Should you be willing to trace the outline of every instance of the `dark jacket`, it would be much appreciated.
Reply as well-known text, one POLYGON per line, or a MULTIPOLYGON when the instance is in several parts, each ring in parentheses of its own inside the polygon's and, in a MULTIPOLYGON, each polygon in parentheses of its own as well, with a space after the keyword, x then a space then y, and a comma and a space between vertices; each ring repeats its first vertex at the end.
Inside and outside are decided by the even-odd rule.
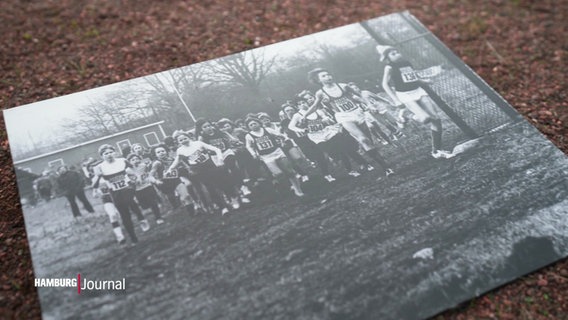
POLYGON ((65 194, 74 194, 78 192, 83 191, 85 183, 83 175, 75 171, 69 170, 58 177, 57 181, 60 188, 65 194))

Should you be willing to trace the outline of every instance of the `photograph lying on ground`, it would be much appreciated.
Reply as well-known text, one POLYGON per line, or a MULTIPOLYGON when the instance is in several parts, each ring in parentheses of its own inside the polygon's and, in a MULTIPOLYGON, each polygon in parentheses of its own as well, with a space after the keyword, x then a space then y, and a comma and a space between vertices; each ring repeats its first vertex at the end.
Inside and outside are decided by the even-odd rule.
POLYGON ((568 163, 567 158, 408 13, 397 13, 205 62, 4 111, 40 299, 44 319, 101 318, 158 319, 424 319, 563 257, 568 253, 568 163))

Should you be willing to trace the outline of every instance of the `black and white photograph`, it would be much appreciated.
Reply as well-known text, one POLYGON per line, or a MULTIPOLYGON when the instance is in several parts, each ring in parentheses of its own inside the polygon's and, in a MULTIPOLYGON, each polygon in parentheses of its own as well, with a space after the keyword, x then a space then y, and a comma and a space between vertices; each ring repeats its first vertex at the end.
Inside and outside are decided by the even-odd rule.
POLYGON ((44 319, 425 319, 568 255, 568 161, 562 153, 408 12, 401 12, 94 89, 4 110, 5 120, 44 319), (47 285, 37 279, 63 279, 64 285, 47 285))

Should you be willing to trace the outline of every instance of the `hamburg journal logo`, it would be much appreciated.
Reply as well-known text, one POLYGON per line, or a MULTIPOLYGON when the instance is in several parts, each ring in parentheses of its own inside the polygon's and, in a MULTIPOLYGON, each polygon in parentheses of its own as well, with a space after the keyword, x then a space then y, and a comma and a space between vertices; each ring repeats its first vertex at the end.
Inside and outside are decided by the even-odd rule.
POLYGON ((126 283, 125 278, 118 280, 93 280, 81 277, 81 274, 77 274, 77 278, 35 278, 35 287, 39 288, 52 287, 58 287, 62 288, 67 287, 76 289, 79 295, 83 292, 102 291, 124 291, 126 288, 126 283))

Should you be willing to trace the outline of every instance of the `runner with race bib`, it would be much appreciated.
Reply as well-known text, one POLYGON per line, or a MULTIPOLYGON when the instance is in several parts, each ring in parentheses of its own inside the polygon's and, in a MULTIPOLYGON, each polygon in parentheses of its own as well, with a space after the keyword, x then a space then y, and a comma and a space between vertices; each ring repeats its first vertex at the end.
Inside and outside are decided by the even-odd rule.
POLYGON ((182 203, 188 213, 192 214, 195 213, 195 208, 187 187, 180 179, 180 171, 187 176, 187 169, 182 166, 184 165, 180 163, 180 167, 171 167, 171 165, 174 161, 174 159, 168 156, 168 152, 167 147, 163 145, 153 147, 152 152, 156 157, 149 174, 154 178, 154 182, 160 191, 165 194, 174 209, 178 208, 182 203))
POLYGON ((308 73, 308 79, 313 83, 322 86, 315 94, 315 101, 305 113, 304 118, 308 115, 314 112, 323 105, 327 105, 333 112, 336 120, 351 136, 357 140, 367 155, 378 163, 383 168, 386 177, 394 172, 379 153, 372 141, 371 134, 365 122, 365 114, 358 104, 364 104, 364 101, 350 88, 346 84, 335 82, 332 75, 326 70, 321 68, 316 68, 308 73))
POLYGON ((222 131, 218 130, 209 120, 199 119, 196 123, 196 133, 200 141, 207 143, 220 149, 222 153, 221 161, 224 165, 218 169, 224 172, 229 176, 227 187, 231 187, 235 190, 231 194, 231 204, 234 210, 240 208, 240 203, 250 203, 249 199, 243 195, 239 194, 244 184, 244 174, 242 169, 238 166, 235 149, 244 146, 239 140, 222 131))
POLYGON ((156 180, 150 174, 151 167, 147 165, 139 155, 135 154, 131 154, 127 156, 127 160, 131 163, 133 171, 136 177, 135 186, 135 196, 138 203, 142 209, 150 209, 155 217, 157 224, 162 224, 164 221, 161 215, 158 205, 159 199, 152 183, 156 180))
POLYGON ((187 133, 179 130, 173 133, 173 137, 179 146, 176 151, 176 155, 173 162, 169 167, 168 171, 176 168, 178 164, 184 163, 189 167, 191 180, 196 180, 205 185, 211 197, 211 200, 219 207, 222 215, 228 213, 229 209, 227 204, 223 198, 223 194, 232 199, 236 196, 226 173, 214 163, 209 153, 210 152, 214 153, 218 158, 222 166, 222 151, 218 148, 200 141, 192 141, 187 133))
MULTIPOLYGON (((308 101, 302 98, 297 103, 299 110, 293 117, 288 127, 294 131, 307 133, 308 138, 312 140, 322 150, 334 159, 342 162, 347 170, 349 175, 356 177, 360 175, 357 171, 353 170, 349 157, 357 163, 366 169, 368 163, 358 152, 358 148, 357 143, 349 134, 343 133, 341 125, 336 123, 322 110, 317 110, 313 113, 303 118, 309 108, 308 101), (299 126, 303 121, 305 124, 305 128, 299 126)), ((300 93, 299 97, 305 96, 300 93)))
POLYGON ((292 188, 296 196, 300 197, 304 196, 300 183, 296 175, 297 174, 289 160, 277 142, 278 139, 286 139, 288 138, 276 131, 262 127, 261 123, 257 118, 248 117, 245 122, 251 131, 245 137, 247 150, 251 153, 253 158, 262 160, 269 170, 276 179, 286 176, 289 180, 292 188))
POLYGON ((121 217, 124 227, 132 242, 137 244, 138 240, 135 232, 132 220, 131 213, 141 214, 140 209, 134 200, 135 190, 128 177, 128 174, 134 174, 132 167, 126 159, 122 158, 115 158, 115 153, 116 149, 111 145, 107 144, 103 144, 98 149, 103 161, 94 168, 95 177, 93 187, 97 189, 102 177, 110 190, 110 194, 113 202, 121 217))
MULTIPOLYGON (((286 135, 294 140, 294 141, 308 159, 315 162, 320 170, 323 177, 329 182, 332 182, 336 179, 329 173, 329 162, 321 149, 307 136, 305 132, 291 130, 289 127, 291 120, 297 112, 297 108, 290 102, 282 106, 286 118, 281 121, 282 129, 286 135)), ((315 125, 308 122, 308 125, 315 125)))

